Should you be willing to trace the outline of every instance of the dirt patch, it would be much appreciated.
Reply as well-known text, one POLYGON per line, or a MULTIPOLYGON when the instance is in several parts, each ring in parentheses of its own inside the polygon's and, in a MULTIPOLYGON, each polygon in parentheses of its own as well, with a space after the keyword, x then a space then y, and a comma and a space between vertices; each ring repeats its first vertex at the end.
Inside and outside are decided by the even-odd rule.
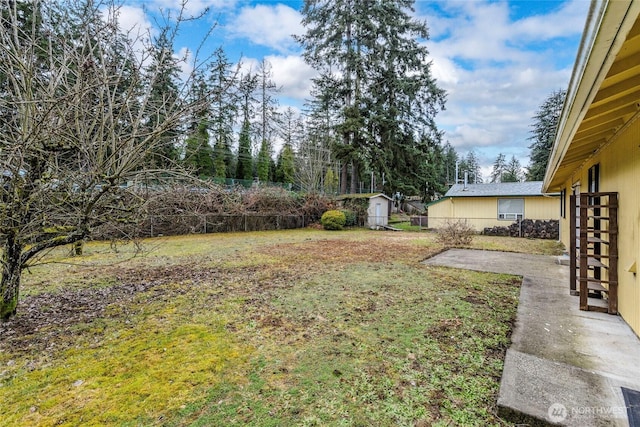
POLYGON ((60 340, 61 336, 74 334, 72 330, 75 325, 89 323, 97 318, 104 317, 107 307, 113 304, 128 304, 136 294, 144 292, 157 285, 156 283, 140 283, 134 284, 119 285, 107 288, 66 291, 59 293, 46 293, 28 297, 20 302, 18 314, 7 322, 0 323, 0 346, 6 346, 11 348, 13 352, 35 351, 52 351, 59 348, 65 340, 60 340))
POLYGON ((326 264, 368 262, 391 262, 399 260, 405 260, 409 257, 418 262, 431 257, 441 251, 440 247, 430 247, 414 244, 415 236, 406 234, 400 238, 386 233, 384 238, 362 241, 353 241, 343 240, 337 244, 335 240, 322 240, 305 243, 283 244, 261 249, 260 252, 286 259, 293 263, 317 264, 326 265, 326 264))
POLYGON ((487 305, 486 301, 475 295, 471 294, 461 299, 472 304, 479 305, 487 305))

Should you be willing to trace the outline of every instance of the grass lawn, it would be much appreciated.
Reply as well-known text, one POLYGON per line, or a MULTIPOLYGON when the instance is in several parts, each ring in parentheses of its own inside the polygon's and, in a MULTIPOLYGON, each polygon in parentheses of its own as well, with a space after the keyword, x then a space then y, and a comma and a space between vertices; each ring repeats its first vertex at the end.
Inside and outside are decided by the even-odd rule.
MULTIPOLYGON (((18 317, 0 326, 0 417, 3 425, 236 426, 354 426, 505 425, 496 415, 495 405, 504 356, 515 314, 520 281, 517 277, 425 266, 420 262, 440 250, 431 233, 353 231, 331 232, 309 229, 292 231, 199 235, 144 240, 145 255, 133 257, 133 245, 120 246, 116 252, 103 242, 87 243, 83 257, 67 258, 68 248, 50 254, 44 261, 50 261, 25 272, 18 317)), ((559 249, 554 242, 477 236, 472 247, 553 254, 559 249)))

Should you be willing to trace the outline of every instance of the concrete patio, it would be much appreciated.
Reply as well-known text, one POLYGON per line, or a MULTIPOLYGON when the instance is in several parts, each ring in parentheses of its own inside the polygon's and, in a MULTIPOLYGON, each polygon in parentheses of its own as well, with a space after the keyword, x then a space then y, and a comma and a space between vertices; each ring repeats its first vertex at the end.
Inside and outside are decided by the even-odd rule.
POLYGON ((427 260, 424 264, 490 272, 516 274, 523 277, 516 322, 512 337, 512 343, 506 354, 498 401, 499 413, 505 419, 521 425, 618 426, 638 425, 637 417, 640 407, 631 406, 630 411, 625 402, 623 387, 633 394, 640 389, 640 340, 620 317, 602 313, 579 311, 577 297, 569 295, 569 266, 559 264, 558 257, 475 250, 451 249, 427 260))

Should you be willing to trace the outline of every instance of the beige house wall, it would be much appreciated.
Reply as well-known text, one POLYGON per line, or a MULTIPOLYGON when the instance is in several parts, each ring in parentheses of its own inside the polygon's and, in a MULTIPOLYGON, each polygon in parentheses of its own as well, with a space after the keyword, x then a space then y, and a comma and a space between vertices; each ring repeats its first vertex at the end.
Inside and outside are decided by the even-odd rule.
POLYGON ((445 223, 448 219, 453 217, 452 210, 453 204, 451 198, 447 198, 441 200, 434 204, 427 206, 428 218, 428 228, 441 228, 445 223))
MULTIPOLYGON (((618 218, 619 227, 618 242, 619 264, 618 273, 618 303, 619 313, 638 335, 640 335, 640 281, 637 274, 629 271, 634 263, 638 266, 640 262, 640 147, 640 120, 636 120, 610 143, 598 152, 577 170, 571 179, 566 182, 564 186, 567 194, 571 194, 572 186, 580 184, 580 192, 587 192, 588 174, 588 169, 596 164, 600 164, 600 180, 599 191, 604 192, 618 192, 619 205, 618 218)), ((569 249, 569 210, 563 219, 561 226, 561 240, 569 249)), ((567 199, 567 207, 570 208, 567 199)))
POLYGON ((428 207, 429 228, 440 228, 449 220, 465 220, 479 233, 486 227, 503 226, 508 226, 514 223, 514 219, 504 220, 498 219, 498 199, 520 198, 524 200, 524 218, 536 220, 560 219, 560 204, 559 197, 532 196, 522 197, 515 196, 511 197, 463 197, 449 198, 428 207))

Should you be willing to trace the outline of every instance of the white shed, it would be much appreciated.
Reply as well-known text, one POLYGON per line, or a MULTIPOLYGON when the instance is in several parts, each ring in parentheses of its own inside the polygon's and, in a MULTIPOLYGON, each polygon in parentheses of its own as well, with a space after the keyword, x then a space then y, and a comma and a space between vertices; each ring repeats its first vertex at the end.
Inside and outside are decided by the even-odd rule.
POLYGON ((381 193, 369 196, 369 203, 367 211, 367 225, 371 228, 376 228, 380 226, 387 226, 389 221, 389 213, 392 199, 381 193))
POLYGON ((351 209, 360 213, 360 224, 363 223, 370 228, 376 228, 388 225, 390 210, 392 199, 382 193, 369 193, 367 194, 347 194, 339 196, 338 199, 346 209, 351 209), (362 213, 366 206, 366 217, 363 222, 362 213))

